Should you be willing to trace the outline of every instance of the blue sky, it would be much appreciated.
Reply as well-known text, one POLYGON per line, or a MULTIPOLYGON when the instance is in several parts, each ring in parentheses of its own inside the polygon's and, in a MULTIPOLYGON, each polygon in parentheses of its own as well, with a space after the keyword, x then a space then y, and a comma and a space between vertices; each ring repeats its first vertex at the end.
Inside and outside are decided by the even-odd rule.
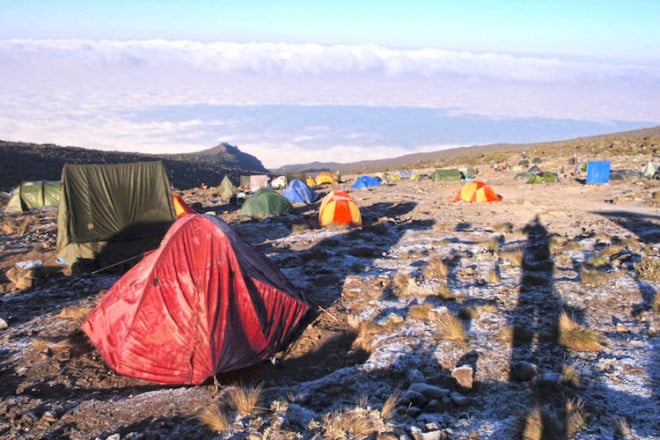
POLYGON ((5 85, 0 91, 0 139, 152 152, 196 151, 226 140, 262 159, 267 166, 277 166, 292 160, 337 158, 341 161, 480 143, 508 141, 537 141, 660 124, 660 26, 660 1, 416 1, 239 1, 0 1, 0 82, 5 85), (414 133, 404 133, 411 114, 427 124, 413 123, 414 133), (346 114, 359 115, 342 125, 346 114), (403 127, 393 134, 391 127, 403 127))

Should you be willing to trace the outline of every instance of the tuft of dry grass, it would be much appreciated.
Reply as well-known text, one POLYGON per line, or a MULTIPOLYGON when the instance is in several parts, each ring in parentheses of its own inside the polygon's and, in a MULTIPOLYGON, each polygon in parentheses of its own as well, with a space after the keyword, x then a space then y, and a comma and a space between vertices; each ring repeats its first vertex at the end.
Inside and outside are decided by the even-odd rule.
POLYGON ((515 250, 511 250, 500 253, 500 258, 511 263, 512 265, 516 266, 521 267, 524 259, 524 253, 520 248, 515 250))
POLYGON ((366 438, 377 434, 384 431, 385 427, 380 412, 367 407, 358 405, 354 408, 337 410, 323 416, 322 421, 322 430, 325 438, 332 439, 339 439, 366 438))
POLYGON ((302 222, 304 223, 293 223, 291 226, 291 230, 292 234, 299 234, 307 231, 311 229, 311 226, 306 222, 302 222))
POLYGON ((93 309, 93 307, 79 306, 70 306, 62 309, 58 316, 63 319, 71 320, 76 322, 80 322, 84 321, 93 309))
POLYGON ((386 331, 386 327, 380 325, 373 321, 365 320, 360 323, 357 329, 357 335, 352 344, 352 348, 362 350, 368 353, 372 353, 374 349, 372 342, 376 336, 386 331))
POLYGON ((601 250, 601 254, 603 257, 608 259, 618 254, 622 251, 622 247, 619 245, 611 245, 601 250))
POLYGON ((396 413, 396 408, 399 401, 400 395, 400 389, 395 389, 385 401, 380 411, 380 415, 382 422, 387 423, 396 413))
POLYGON ((445 300, 454 300, 456 299, 456 295, 451 291, 445 282, 440 282, 442 283, 439 283, 434 291, 435 294, 445 300))
POLYGON ((235 386, 228 389, 227 392, 228 404, 240 415, 248 415, 253 413, 257 409, 257 405, 261 396, 263 385, 261 384, 255 386, 235 386))
POLYGON ((590 266, 597 268, 603 267, 608 265, 609 261, 605 258, 601 256, 591 256, 587 261, 586 263, 590 266))
POLYGON ((407 317, 414 319, 421 320, 425 320, 429 319, 431 315, 431 311, 433 307, 432 304, 417 304, 410 306, 408 312, 407 317))
POLYGON ((580 273, 580 283, 586 286, 599 287, 605 286, 608 282, 609 278, 608 274, 597 270, 591 270, 583 266, 580 273))
POLYGON ((424 271, 424 277, 427 279, 433 279, 446 280, 449 270, 443 258, 439 256, 434 256, 429 259, 426 267, 424 271))
POLYGON ((500 275, 497 270, 492 270, 488 272, 486 279, 486 280, 488 284, 497 284, 501 282, 501 278, 500 275))
POLYGON ((637 271, 641 279, 652 281, 660 281, 660 259, 647 257, 642 259, 639 263, 635 263, 634 267, 637 271))
POLYGON ((520 432, 522 440, 540 440, 559 439, 561 430, 556 417, 548 411, 536 406, 523 415, 520 421, 520 432))
POLYGON ((492 229, 496 232, 506 233, 510 233, 514 230, 514 225, 510 222, 501 222, 503 223, 498 223, 492 226, 492 229))
POLYGON ((39 353, 44 352, 49 349, 49 345, 48 341, 42 338, 37 338, 35 337, 30 339, 32 347, 35 351, 39 353))
POLYGON ((570 318, 566 312, 562 312, 559 317, 558 324, 558 334, 557 343, 571 350, 580 351, 598 351, 603 348, 599 341, 598 333, 593 330, 587 329, 581 326, 576 322, 570 318))
POLYGON ((392 289, 395 295, 400 296, 407 296, 411 282, 414 283, 414 281, 408 273, 404 272, 398 272, 392 281, 392 289))
POLYGON ((499 253, 500 249, 500 242, 497 238, 493 237, 486 241, 486 247, 487 251, 493 254, 499 253))
POLYGON ((631 429, 625 417, 621 416, 615 419, 615 438, 625 439, 630 437, 632 433, 631 429))
POLYGON ((436 320, 440 329, 439 336, 442 339, 452 341, 461 344, 468 343, 469 337, 463 321, 453 314, 448 312, 437 314, 436 320))
POLYGON ((575 388, 579 388, 581 384, 580 375, 579 371, 575 367, 571 365, 564 365, 562 368, 562 372, 563 378, 562 383, 570 387, 575 388))
POLYGON ((588 414, 584 408, 584 403, 580 400, 569 399, 566 404, 566 416, 565 420, 566 426, 566 434, 571 438, 581 431, 586 427, 588 414))
POLYGON ((231 422, 225 413, 220 408, 217 404, 212 405, 212 406, 205 408, 197 415, 197 419, 211 430, 217 433, 227 432, 231 426, 231 422))

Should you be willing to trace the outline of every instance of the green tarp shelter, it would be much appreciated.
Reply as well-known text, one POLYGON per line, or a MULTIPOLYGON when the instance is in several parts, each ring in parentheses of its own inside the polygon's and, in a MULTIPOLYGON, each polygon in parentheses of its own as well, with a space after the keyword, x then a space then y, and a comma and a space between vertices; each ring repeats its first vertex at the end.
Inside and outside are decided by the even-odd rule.
POLYGON ((457 169, 439 169, 434 171, 432 178, 433 181, 458 181, 460 182, 463 178, 463 174, 457 169))
POLYGON ((57 256, 60 262, 70 265, 79 271, 106 267, 130 258, 135 258, 146 251, 157 248, 166 231, 176 219, 176 215, 169 181, 162 163, 156 161, 124 164, 100 165, 65 165, 62 171, 62 191, 58 208, 57 256))
POLYGON ((6 211, 28 211, 34 209, 42 209, 50 207, 57 207, 59 201, 61 190, 61 185, 60 181, 45 181, 40 181, 24 182, 12 191, 12 195, 5 208, 6 211))
POLYGON ((270 187, 262 187, 252 195, 246 199, 241 208, 240 215, 254 218, 258 218, 271 216, 286 215, 292 210, 292 205, 287 199, 270 187))
POLYGON ((220 196, 225 199, 231 199, 238 192, 236 187, 233 184, 229 178, 225 175, 219 186, 220 196))

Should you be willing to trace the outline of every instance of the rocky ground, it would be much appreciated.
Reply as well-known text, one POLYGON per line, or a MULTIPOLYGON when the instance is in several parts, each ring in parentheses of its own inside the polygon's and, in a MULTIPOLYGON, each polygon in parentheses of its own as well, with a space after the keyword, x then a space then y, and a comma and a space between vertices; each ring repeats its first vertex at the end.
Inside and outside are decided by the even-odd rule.
MULTIPOLYGON (((275 365, 269 363, 223 376, 198 387, 161 386, 120 376, 109 369, 78 327, 81 321, 120 275, 104 273, 73 277, 55 263, 56 212, 2 216, 0 242, 0 361, 0 438, 146 439, 168 438, 280 438, 481 439, 542 438, 660 438, 658 306, 657 293, 660 282, 660 183, 635 177, 603 185, 585 185, 573 177, 556 184, 530 185, 513 181, 513 174, 483 169, 479 177, 489 182, 504 200, 488 204, 451 203, 461 184, 405 181, 364 190, 350 190, 365 217, 362 229, 317 228, 318 205, 298 206, 290 216, 255 221, 238 217, 236 206, 222 202, 213 189, 183 191, 185 201, 228 222, 242 237, 265 253, 307 296, 318 312, 303 333, 275 365), (232 389, 246 389, 260 385, 259 402, 244 414, 231 404, 232 389), (14 264, 33 259, 45 264, 26 279, 14 264), (222 414, 230 423, 221 427, 222 414)), ((319 192, 350 188, 350 182, 319 188, 319 192)))

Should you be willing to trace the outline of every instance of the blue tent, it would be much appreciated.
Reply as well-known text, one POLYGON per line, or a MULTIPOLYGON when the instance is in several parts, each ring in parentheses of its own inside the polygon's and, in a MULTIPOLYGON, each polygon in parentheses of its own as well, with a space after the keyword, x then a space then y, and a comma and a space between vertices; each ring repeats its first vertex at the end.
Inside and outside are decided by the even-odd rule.
POLYGON ((296 203, 301 203, 310 204, 314 202, 319 196, 316 192, 311 189, 307 184, 298 179, 293 179, 284 191, 283 196, 291 202, 296 203))
POLYGON ((587 169, 586 184, 603 184, 609 182, 610 177, 611 161, 590 161, 587 165, 587 169))
POLYGON ((352 188, 361 189, 361 188, 365 188, 373 186, 380 186, 381 184, 380 180, 376 178, 369 176, 364 175, 366 176, 360 176, 352 186, 352 188))

